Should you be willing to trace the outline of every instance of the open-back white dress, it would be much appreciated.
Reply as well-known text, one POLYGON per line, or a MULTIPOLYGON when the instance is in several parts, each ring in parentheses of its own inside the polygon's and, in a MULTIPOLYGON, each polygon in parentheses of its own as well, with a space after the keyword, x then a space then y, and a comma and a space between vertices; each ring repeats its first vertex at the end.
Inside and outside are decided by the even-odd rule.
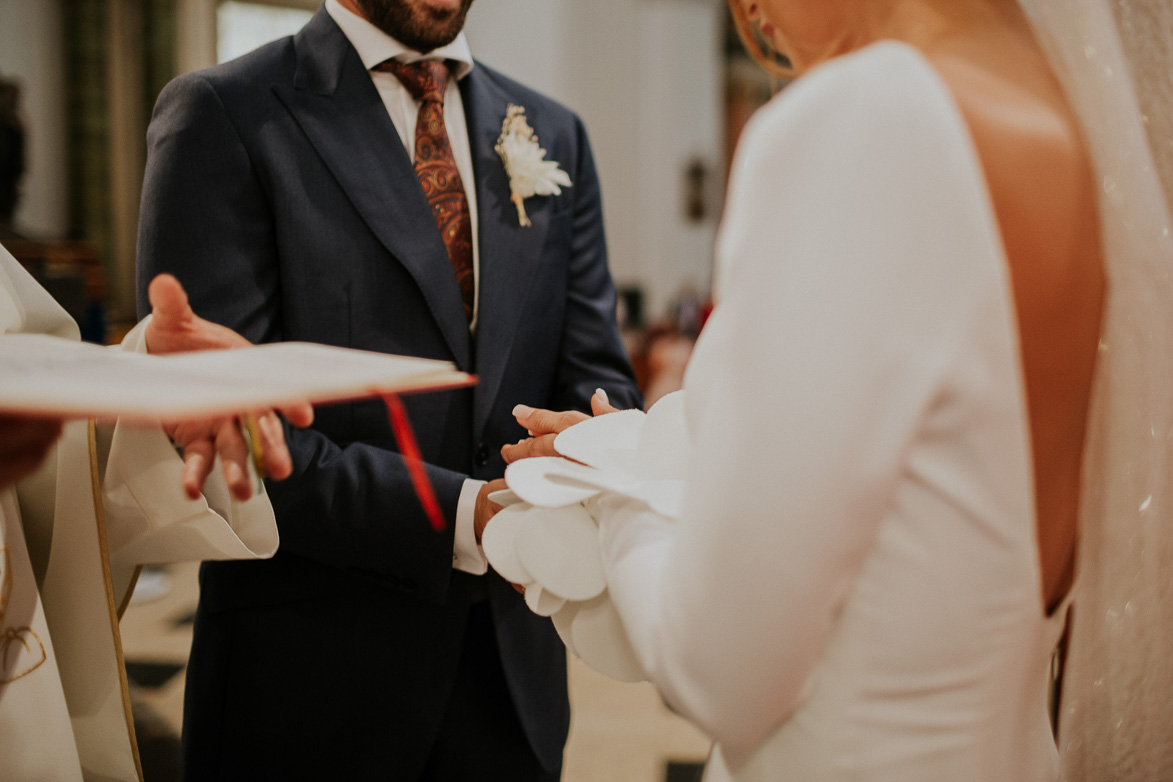
POLYGON ((633 501, 616 507, 600 523, 609 591, 642 665, 670 703, 717 740, 707 779, 895 782, 1054 779, 1059 768, 1046 712, 1049 663, 1062 626, 1042 606, 1028 419, 1009 271, 980 161, 952 94, 920 53, 902 43, 882 42, 814 69, 755 115, 738 150, 718 251, 717 307, 698 343, 685 383, 693 454, 684 513, 670 523, 633 501))

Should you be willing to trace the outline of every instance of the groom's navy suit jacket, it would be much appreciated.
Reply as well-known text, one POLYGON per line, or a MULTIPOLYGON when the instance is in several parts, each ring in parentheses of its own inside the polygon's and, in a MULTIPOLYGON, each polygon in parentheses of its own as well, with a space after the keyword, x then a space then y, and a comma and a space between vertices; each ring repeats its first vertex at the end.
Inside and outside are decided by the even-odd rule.
POLYGON ((449 526, 442 535, 432 530, 421 508, 378 400, 318 408, 312 429, 287 432, 295 469, 291 478, 268 486, 281 533, 280 551, 269 561, 205 563, 184 710, 189 779, 412 779, 436 736, 452 686, 470 602, 487 590, 510 694, 536 756, 549 769, 559 765, 569 720, 564 650, 549 621, 533 615, 507 583, 494 574, 480 579, 453 570, 453 529, 458 496, 466 476, 489 480, 504 474, 500 447, 526 435, 510 415, 514 405, 586 409, 595 387, 604 387, 618 407, 641 405, 614 323, 614 288, 607 267, 598 182, 583 125, 569 110, 479 64, 460 82, 473 158, 479 227, 479 320, 472 337, 446 250, 408 157, 365 67, 334 21, 322 9, 302 31, 225 65, 175 79, 160 96, 150 128, 139 238, 139 308, 147 313, 146 283, 159 272, 171 272, 185 285, 196 313, 235 329, 254 342, 298 340, 453 361, 481 379, 475 389, 414 395, 404 399, 449 526), (545 150, 574 180, 559 196, 530 198, 525 205, 533 225, 520 227, 503 164, 493 149, 509 104, 522 105, 545 150))

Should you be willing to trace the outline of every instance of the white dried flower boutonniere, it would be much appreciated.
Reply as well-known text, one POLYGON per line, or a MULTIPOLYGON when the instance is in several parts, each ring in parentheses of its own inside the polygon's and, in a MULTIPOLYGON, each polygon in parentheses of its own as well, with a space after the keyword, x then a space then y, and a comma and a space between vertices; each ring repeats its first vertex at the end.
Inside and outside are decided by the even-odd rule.
POLYGON ((561 186, 570 187, 572 183, 567 173, 561 169, 556 161, 545 160, 546 150, 540 147, 537 136, 527 120, 524 107, 510 104, 495 149, 503 162, 510 181, 511 199, 517 210, 520 226, 532 225, 524 209, 524 199, 537 195, 557 195, 561 193, 561 186))

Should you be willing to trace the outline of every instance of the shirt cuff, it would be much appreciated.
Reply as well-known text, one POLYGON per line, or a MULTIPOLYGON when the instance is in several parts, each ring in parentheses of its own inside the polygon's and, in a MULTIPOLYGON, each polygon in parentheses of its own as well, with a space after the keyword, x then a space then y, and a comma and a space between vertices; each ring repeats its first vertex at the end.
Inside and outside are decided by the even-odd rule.
POLYGON ((484 575, 488 569, 488 563, 482 548, 476 541, 474 524, 476 500, 484 481, 469 479, 465 479, 458 501, 454 539, 453 568, 475 575, 484 575))

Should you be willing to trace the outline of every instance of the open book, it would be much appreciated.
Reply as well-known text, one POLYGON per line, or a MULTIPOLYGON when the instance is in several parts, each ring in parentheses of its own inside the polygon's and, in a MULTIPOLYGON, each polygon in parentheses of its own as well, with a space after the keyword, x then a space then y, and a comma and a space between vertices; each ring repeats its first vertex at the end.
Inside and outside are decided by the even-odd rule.
POLYGON ((42 335, 11 334, 0 337, 0 412, 39 414, 71 418, 117 418, 141 422, 220 415, 304 401, 323 403, 369 396, 460 387, 473 384, 476 378, 458 370, 448 362, 295 342, 259 345, 245 348, 152 356, 42 335))

